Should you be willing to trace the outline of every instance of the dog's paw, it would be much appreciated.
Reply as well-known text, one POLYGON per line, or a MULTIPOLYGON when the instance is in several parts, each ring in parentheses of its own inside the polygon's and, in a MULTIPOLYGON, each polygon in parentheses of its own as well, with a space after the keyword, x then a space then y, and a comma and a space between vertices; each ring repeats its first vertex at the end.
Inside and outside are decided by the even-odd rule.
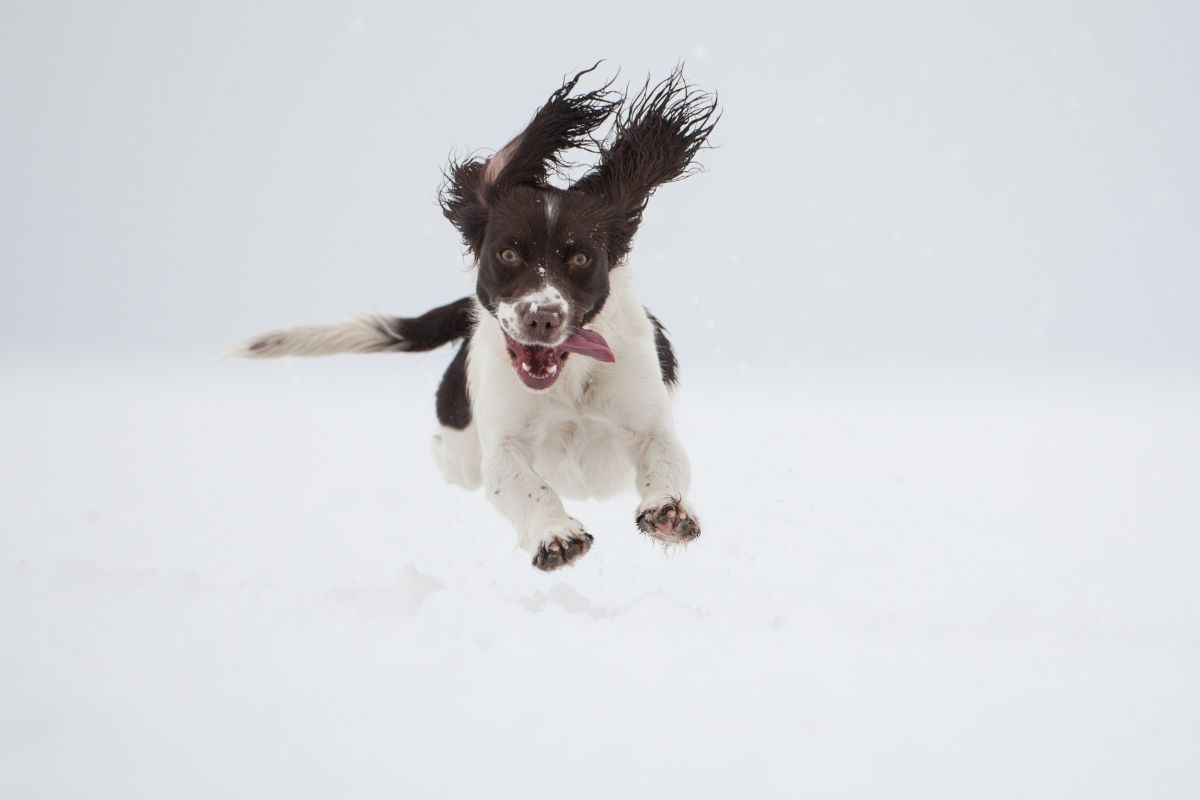
POLYGON ((689 510, 681 500, 672 498, 644 504, 636 511, 636 522, 641 531, 656 540, 666 545, 685 544, 697 538, 701 532, 700 520, 689 510))
POLYGON ((548 572, 573 563, 590 550, 594 537, 585 531, 577 523, 571 527, 557 526, 546 531, 532 560, 532 564, 539 569, 548 572))

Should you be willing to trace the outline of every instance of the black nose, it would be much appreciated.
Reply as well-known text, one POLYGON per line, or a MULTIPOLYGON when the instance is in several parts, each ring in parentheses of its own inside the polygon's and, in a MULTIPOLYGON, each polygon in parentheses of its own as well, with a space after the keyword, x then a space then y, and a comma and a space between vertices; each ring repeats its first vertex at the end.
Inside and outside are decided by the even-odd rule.
POLYGON ((552 333, 562 324, 563 312, 561 306, 554 304, 522 303, 516 309, 522 325, 526 331, 534 335, 544 335, 552 333))

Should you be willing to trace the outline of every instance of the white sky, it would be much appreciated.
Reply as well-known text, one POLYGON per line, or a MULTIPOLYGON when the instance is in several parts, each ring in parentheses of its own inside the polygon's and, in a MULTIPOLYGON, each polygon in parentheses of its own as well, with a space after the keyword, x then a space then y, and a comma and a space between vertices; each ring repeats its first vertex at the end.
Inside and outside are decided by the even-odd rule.
POLYGON ((632 258, 648 303, 678 337, 689 363, 720 365, 730 360, 873 361, 902 364, 950 361, 1194 359, 1199 352, 1200 247, 1192 230, 1198 201, 1195 4, 1009 3, 691 5, 685 15, 644 3, 572 6, 430 4, 417 11, 392 3, 218 3, 189 4, 6 3, 0 15, 0 337, 8 348, 215 351, 265 327, 333 320, 364 310, 411 315, 470 291, 458 241, 433 201, 447 155, 498 147, 523 125, 564 74, 606 57, 602 70, 638 82, 684 58, 695 83, 719 91, 726 111, 703 175, 663 190, 652 202, 632 258))

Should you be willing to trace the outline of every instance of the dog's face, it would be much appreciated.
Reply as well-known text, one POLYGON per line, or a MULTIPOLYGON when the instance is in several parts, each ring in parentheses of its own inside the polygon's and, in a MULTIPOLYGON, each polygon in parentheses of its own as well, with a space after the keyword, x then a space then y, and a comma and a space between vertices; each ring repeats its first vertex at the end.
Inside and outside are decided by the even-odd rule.
POLYGON ((605 206, 587 194, 548 187, 515 186, 496 199, 491 208, 478 259, 477 296, 483 308, 496 317, 504 333, 517 376, 531 389, 545 389, 554 383, 571 352, 582 352, 589 343, 597 348, 585 353, 609 361, 612 353, 583 327, 602 309, 609 292, 610 240, 605 206))
POLYGON ((458 228, 478 263, 477 296, 483 308, 497 319, 504 333, 516 376, 531 390, 547 389, 556 382, 568 357, 574 353, 605 361, 616 360, 603 337, 585 327, 602 309, 609 292, 609 272, 626 256, 648 199, 659 185, 682 177, 715 124, 715 99, 686 85, 678 71, 657 86, 644 88, 620 113, 626 99, 605 88, 573 97, 571 93, 583 72, 557 90, 522 132, 487 161, 474 159, 451 165, 441 199, 445 216, 458 228), (599 150, 600 162, 567 190, 547 184, 550 168, 562 165, 561 152, 593 146, 599 150), (614 114, 613 127, 607 138, 597 144, 591 133, 614 114))

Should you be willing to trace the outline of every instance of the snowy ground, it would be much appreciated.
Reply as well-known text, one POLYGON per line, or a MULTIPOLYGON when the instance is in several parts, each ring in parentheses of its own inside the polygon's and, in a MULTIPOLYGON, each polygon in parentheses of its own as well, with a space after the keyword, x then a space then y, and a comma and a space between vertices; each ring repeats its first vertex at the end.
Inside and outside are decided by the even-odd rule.
POLYGON ((690 549, 665 555, 633 531, 633 497, 569 506, 597 537, 594 549, 574 570, 537 574, 485 500, 441 483, 428 452, 432 390, 443 358, 372 358, 264 364, 229 361, 2 363, 0 602, 0 797, 137 797, 1197 797, 1200 726, 1199 558, 1200 383, 1193 372, 833 373, 816 371, 787 386, 761 374, 721 379, 686 373, 678 419, 698 476, 693 496, 707 527, 690 549))

